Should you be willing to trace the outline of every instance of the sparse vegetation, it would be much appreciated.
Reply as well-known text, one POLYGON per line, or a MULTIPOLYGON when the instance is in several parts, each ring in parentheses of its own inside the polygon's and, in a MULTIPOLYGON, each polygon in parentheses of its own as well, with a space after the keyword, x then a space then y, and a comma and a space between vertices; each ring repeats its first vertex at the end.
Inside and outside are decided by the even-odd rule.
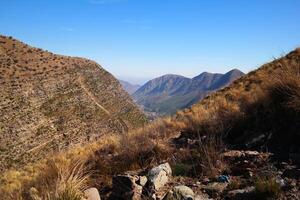
MULTIPOLYGON (((92 144, 75 148, 71 151, 54 156, 54 161, 49 163, 50 158, 31 164, 21 170, 8 170, 0 180, 0 190, 2 194, 10 194, 27 199, 39 197, 53 199, 76 199, 81 198, 82 192, 87 183, 97 186, 110 186, 112 176, 116 174, 131 170, 142 170, 166 160, 170 162, 176 175, 181 176, 188 176, 200 178, 204 177, 215 178, 226 170, 228 164, 224 161, 221 153, 228 147, 248 149, 270 150, 276 154, 289 153, 292 149, 300 146, 298 132, 299 128, 299 100, 300 89, 299 64, 300 50, 298 49, 287 56, 266 65, 235 82, 231 86, 213 94, 191 108, 178 112, 176 116, 159 120, 139 129, 131 130, 127 133, 102 136, 92 144), (71 164, 71 160, 82 159, 83 157, 87 158, 86 164, 71 164), (89 170, 90 170, 95 171, 88 179, 89 170), (84 167, 89 166, 88 170, 84 167), (49 196, 40 196, 45 194, 49 196)), ((73 90, 57 96, 52 95, 52 99, 46 102, 39 107, 46 106, 43 115, 49 115, 52 119, 58 114, 60 115, 54 123, 56 128, 62 133, 62 137, 67 137, 68 127, 65 122, 70 120, 73 115, 86 115, 81 120, 86 119, 87 127, 91 119, 85 111, 98 110, 88 104, 79 104, 77 100, 71 101, 69 95, 74 95, 73 90), (76 104, 73 110, 68 106, 76 104)), ((282 191, 274 179, 262 179, 255 182, 255 190, 258 198, 273 197, 278 197, 282 191)), ((91 81, 96 77, 91 75, 85 83, 97 95, 101 88, 95 88, 91 81)), ((105 121, 105 125, 115 127, 121 125, 110 119, 105 121)), ((229 188, 234 189, 240 188, 240 182, 232 182, 229 188)), ((10 143, 3 149, 14 146, 10 143)), ((78 135, 84 134, 77 130, 78 135)), ((40 135, 44 129, 40 128, 40 135)), ((59 90, 64 91, 63 87, 59 90)), ((78 125, 76 120, 74 124, 78 125)), ((95 120, 94 124, 99 121, 95 120)))

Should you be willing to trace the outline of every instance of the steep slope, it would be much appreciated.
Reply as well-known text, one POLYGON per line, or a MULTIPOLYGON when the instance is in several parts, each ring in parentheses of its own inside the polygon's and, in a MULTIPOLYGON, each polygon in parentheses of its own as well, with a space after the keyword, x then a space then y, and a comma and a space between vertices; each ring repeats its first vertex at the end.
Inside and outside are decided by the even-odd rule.
MULTIPOLYGON (((300 121, 299 109, 300 103, 300 49, 298 48, 285 56, 268 63, 233 82, 230 86, 220 90, 210 95, 190 108, 178 113, 175 120, 187 123, 186 130, 189 139, 194 137, 198 138, 200 133, 202 135, 210 134, 223 135, 227 144, 235 148, 263 150, 274 152, 277 156, 287 159, 295 159, 300 163, 299 157, 300 133, 299 135, 300 121)), ((226 78, 230 80, 230 74, 226 78)))
POLYGON ((146 111, 152 112, 156 112, 163 115, 166 114, 174 114, 177 110, 185 108, 195 103, 213 91, 214 91, 226 86, 236 79, 242 76, 243 74, 240 70, 235 69, 230 71, 225 74, 216 74, 205 72, 191 79, 182 76, 176 75, 167 75, 151 80, 141 87, 132 95, 138 104, 143 106, 146 111))
POLYGON ((121 84, 123 88, 127 93, 131 95, 132 94, 140 88, 141 86, 136 84, 132 84, 126 81, 120 80, 119 81, 121 84))
POLYGON ((129 97, 115 78, 96 63, 87 59, 57 55, 40 49, 31 47, 10 37, 0 36, 0 127, 0 171, 13 166, 18 166, 29 161, 33 161, 41 158, 52 152, 58 151, 74 145, 92 141, 107 133, 126 133, 130 128, 139 126, 145 123, 145 118, 129 97))

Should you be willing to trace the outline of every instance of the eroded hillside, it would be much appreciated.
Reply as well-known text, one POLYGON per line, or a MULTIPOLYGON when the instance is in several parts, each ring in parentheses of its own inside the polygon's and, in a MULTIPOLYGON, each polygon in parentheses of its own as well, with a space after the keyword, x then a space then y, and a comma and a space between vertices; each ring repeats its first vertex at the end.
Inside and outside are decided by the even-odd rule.
POLYGON ((0 151, 0 171, 5 169, 42 158, 52 152, 61 150, 74 145, 92 141, 107 133, 123 133, 134 127, 138 127, 146 122, 145 118, 135 105, 116 79, 95 62, 81 58, 57 55, 25 44, 10 37, 0 36, 0 151))

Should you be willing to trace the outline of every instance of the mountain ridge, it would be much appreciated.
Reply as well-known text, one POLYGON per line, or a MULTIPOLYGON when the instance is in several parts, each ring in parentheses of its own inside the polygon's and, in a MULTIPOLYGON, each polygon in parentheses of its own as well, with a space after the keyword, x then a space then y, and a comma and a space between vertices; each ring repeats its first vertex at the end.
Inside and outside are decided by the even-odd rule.
POLYGON ((167 74, 153 79, 149 81, 139 88, 132 96, 138 104, 143 106, 146 111, 155 112, 162 114, 174 114, 177 109, 182 109, 187 107, 191 105, 199 100, 204 97, 211 92, 226 86, 236 79, 245 74, 237 69, 233 69, 228 72, 224 74, 204 72, 192 78, 188 78, 180 75, 172 74, 167 74))

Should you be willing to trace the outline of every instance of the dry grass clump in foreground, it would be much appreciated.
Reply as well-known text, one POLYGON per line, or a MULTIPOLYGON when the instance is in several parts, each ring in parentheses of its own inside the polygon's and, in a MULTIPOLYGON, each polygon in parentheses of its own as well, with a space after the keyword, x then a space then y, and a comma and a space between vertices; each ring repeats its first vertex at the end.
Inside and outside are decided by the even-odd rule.
POLYGON ((88 179, 90 174, 89 170, 87 169, 82 161, 76 161, 72 163, 66 164, 61 164, 56 162, 50 161, 47 166, 47 168, 43 172, 33 184, 33 186, 29 190, 29 194, 33 199, 60 200, 82 200, 83 196, 84 196, 82 192, 87 188, 88 179))
MULTIPOLYGON (((56 179, 49 179, 53 181, 56 180, 58 181, 59 175, 68 174, 73 171, 76 172, 81 172, 77 175, 81 175, 80 173, 84 173, 84 175, 90 175, 92 171, 86 161, 90 154, 103 146, 109 144, 113 145, 120 141, 113 135, 105 135, 101 140, 84 147, 79 146, 73 149, 66 152, 62 152, 56 155, 49 157, 49 159, 45 159, 35 163, 30 163, 22 169, 12 169, 5 172, 0 178, 0 191, 3 198, 8 199, 33 199, 29 196, 29 192, 31 187, 36 188, 30 192, 35 194, 42 195, 48 194, 45 192, 52 192, 52 195, 55 194, 53 188, 57 188, 53 182, 46 181, 47 179, 56 174, 56 179), (45 190, 46 188, 41 187, 41 182, 44 187, 46 182, 48 183, 48 187, 52 186, 52 190, 45 190)), ((60 176, 60 180, 63 181, 63 176, 60 176)))
POLYGON ((16 190, 15 190, 10 193, 2 193, 2 197, 6 199, 15 199, 50 200, 81 200, 84 196, 83 192, 86 188, 88 183, 88 179, 90 175, 90 171, 86 167, 84 161, 66 161, 60 160, 60 162, 57 160, 49 160, 46 165, 41 170, 39 174, 36 178, 32 180, 27 182, 23 182, 21 186, 16 190))
POLYGON ((277 183, 275 177, 267 179, 268 178, 259 178, 255 183, 255 198, 259 200, 270 199, 270 198, 275 199, 276 199, 281 195, 282 191, 282 190, 279 184, 277 183))

